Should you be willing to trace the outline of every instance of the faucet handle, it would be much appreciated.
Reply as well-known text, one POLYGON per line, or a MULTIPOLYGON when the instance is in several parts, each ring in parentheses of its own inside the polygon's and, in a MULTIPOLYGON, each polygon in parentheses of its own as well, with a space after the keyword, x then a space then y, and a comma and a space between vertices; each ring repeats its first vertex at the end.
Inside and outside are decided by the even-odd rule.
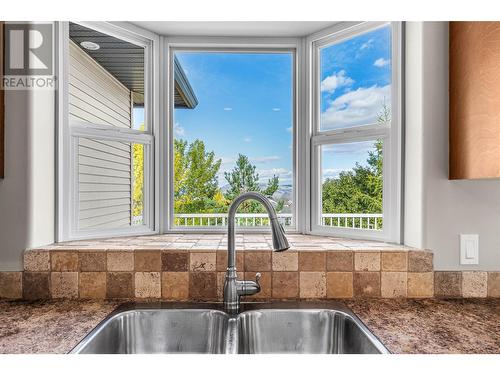
POLYGON ((260 286, 261 273, 259 271, 257 274, 256 272, 255 279, 256 283, 260 286))

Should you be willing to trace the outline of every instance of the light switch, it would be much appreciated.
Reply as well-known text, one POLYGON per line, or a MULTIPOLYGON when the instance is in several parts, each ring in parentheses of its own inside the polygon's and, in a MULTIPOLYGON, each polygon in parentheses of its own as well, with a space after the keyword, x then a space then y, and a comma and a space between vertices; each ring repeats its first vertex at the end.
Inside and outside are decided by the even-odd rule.
POLYGON ((478 245, 479 237, 477 234, 460 234, 460 264, 464 265, 479 264, 479 249, 478 245))

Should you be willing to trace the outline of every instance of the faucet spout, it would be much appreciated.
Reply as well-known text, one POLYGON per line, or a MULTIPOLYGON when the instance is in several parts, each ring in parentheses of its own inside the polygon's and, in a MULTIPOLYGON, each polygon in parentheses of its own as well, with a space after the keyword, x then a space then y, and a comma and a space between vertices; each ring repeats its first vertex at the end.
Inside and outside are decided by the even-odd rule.
POLYGON ((269 216, 273 242, 273 247, 274 251, 282 251, 287 250, 290 246, 286 238, 284 230, 278 220, 276 212, 269 199, 257 192, 246 192, 237 197, 232 203, 229 209, 228 218, 228 264, 224 288, 224 305, 227 311, 231 313, 238 313, 240 301, 240 296, 254 294, 260 292, 259 277, 255 281, 238 281, 237 278, 235 264, 236 253, 235 242, 235 218, 237 210, 241 203, 251 199, 260 202, 265 208, 269 216))

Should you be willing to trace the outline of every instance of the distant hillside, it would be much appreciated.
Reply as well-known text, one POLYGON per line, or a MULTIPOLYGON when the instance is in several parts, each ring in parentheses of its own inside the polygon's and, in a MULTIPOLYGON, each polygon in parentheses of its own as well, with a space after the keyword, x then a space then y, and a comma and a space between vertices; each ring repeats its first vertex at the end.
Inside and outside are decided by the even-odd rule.
MULTIPOLYGON (((280 185, 277 191, 273 194, 272 198, 277 201, 283 199, 286 201, 292 201, 293 199, 293 189, 291 185, 280 185)), ((229 190, 230 186, 231 185, 227 184, 223 186, 222 185, 221 189, 223 193, 225 193, 229 190)), ((261 189, 265 189, 267 185, 262 183, 258 185, 261 189)))

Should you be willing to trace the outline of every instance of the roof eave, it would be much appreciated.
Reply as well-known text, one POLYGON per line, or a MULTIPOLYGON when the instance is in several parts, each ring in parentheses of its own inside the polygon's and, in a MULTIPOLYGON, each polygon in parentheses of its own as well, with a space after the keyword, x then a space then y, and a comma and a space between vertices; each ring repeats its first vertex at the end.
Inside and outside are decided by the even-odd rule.
POLYGON ((176 88, 183 99, 185 104, 184 108, 193 109, 198 105, 198 100, 191 85, 188 80, 180 63, 176 57, 174 57, 174 79, 176 88))

